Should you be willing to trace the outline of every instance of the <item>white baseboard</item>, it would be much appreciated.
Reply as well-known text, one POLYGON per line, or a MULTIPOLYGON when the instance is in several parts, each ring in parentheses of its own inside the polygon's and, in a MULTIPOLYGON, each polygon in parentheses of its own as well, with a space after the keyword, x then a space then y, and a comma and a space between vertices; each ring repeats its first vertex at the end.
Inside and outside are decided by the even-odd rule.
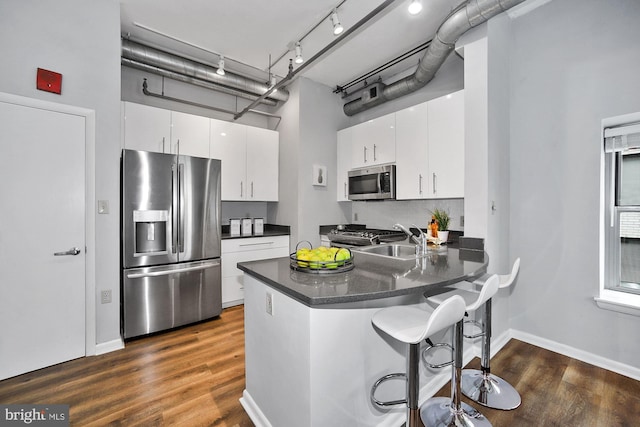
POLYGON ((255 426, 256 427, 272 427, 272 426, 264 415, 251 396, 247 390, 245 389, 242 396, 239 400, 245 411, 255 426))
POLYGON ((95 350, 96 350, 95 355, 99 355, 119 350, 124 348, 124 343, 122 338, 110 341, 104 343, 100 343, 96 345, 95 350))
POLYGON ((640 369, 632 366, 609 359, 560 343, 528 333, 512 329, 510 332, 511 337, 530 344, 561 354, 590 364, 628 377, 640 381, 640 369))
POLYGON ((222 307, 223 309, 239 305, 244 304, 244 299, 239 299, 237 300, 230 301, 224 302, 222 303, 222 307))

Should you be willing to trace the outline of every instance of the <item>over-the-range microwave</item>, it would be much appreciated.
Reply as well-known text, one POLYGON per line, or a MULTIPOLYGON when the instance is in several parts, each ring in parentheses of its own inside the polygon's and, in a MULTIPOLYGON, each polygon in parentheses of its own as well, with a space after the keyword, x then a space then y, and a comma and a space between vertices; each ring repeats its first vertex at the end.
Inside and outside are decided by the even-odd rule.
POLYGON ((396 193, 395 183, 396 181, 396 165, 381 165, 351 170, 348 173, 348 196, 349 200, 372 200, 395 199, 396 193))

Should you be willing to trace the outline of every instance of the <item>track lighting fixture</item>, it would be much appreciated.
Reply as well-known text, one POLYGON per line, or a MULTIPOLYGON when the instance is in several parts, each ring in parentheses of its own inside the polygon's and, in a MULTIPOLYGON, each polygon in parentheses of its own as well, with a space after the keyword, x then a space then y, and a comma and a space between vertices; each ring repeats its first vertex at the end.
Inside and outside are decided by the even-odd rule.
POLYGON ((301 47, 300 42, 296 42, 295 47, 295 62, 296 64, 300 64, 304 62, 301 51, 301 47))
POLYGON ((421 12, 422 8, 422 5, 420 0, 412 0, 409 6, 408 7, 408 11, 411 15, 415 15, 421 12))
POLYGON ((218 63, 218 68, 216 72, 219 75, 224 76, 225 74, 224 66, 225 64, 224 60, 224 56, 220 55, 220 57, 218 63))
POLYGON ((342 33, 344 29, 340 22, 336 9, 334 9, 330 16, 331 21, 333 26, 333 33, 334 35, 338 35, 342 33))

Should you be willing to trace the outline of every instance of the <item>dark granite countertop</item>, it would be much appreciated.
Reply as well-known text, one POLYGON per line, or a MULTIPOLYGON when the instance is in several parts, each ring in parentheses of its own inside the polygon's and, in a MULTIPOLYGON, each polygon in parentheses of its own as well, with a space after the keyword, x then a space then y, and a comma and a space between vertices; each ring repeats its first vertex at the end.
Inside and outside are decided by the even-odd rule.
POLYGON ((489 259, 486 252, 452 248, 444 245, 440 250, 430 250, 425 257, 405 261, 361 253, 354 253, 354 268, 347 272, 320 274, 291 270, 289 257, 237 263, 239 269, 307 306, 313 307, 378 299, 423 292, 434 287, 442 287, 464 280, 472 280, 485 273, 489 259))
POLYGON ((288 226, 269 224, 265 224, 263 234, 241 235, 230 235, 229 231, 230 225, 222 225, 222 231, 221 238, 222 240, 229 239, 239 239, 257 237, 266 237, 286 235, 290 235, 290 227, 288 226))

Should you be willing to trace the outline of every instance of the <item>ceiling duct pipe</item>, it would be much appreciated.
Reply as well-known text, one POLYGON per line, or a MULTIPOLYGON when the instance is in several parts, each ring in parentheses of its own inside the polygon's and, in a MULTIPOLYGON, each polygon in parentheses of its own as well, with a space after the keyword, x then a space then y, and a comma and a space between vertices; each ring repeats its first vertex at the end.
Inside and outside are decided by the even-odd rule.
POLYGON ((349 102, 344 105, 343 110, 347 116, 351 116, 386 102, 412 93, 425 86, 435 75, 448 56, 452 52, 459 37, 469 30, 485 22, 491 18, 523 2, 525 0, 470 0, 456 9, 443 21, 418 65, 417 69, 413 74, 395 82, 389 85, 380 82, 364 89, 362 97, 349 102))
MULTIPOLYGON (((178 81, 205 88, 252 101, 257 99, 258 95, 251 95, 239 90, 233 89, 211 82, 203 80, 166 70, 153 66, 141 63, 124 58, 121 58, 121 64, 129 67, 134 68, 157 75, 169 78, 178 81)), ((277 106, 277 101, 270 99, 264 99, 261 101, 264 105, 273 106, 277 106)))
MULTIPOLYGON (((238 75, 228 71, 222 76, 216 73, 216 68, 170 54, 166 52, 140 44, 127 39, 122 39, 122 59, 154 67, 160 70, 164 70, 197 79, 213 83, 220 86, 238 90, 258 97, 267 92, 269 88, 267 84, 238 75)), ((271 100, 287 102, 289 95, 286 90, 282 89, 269 95, 271 100)))

